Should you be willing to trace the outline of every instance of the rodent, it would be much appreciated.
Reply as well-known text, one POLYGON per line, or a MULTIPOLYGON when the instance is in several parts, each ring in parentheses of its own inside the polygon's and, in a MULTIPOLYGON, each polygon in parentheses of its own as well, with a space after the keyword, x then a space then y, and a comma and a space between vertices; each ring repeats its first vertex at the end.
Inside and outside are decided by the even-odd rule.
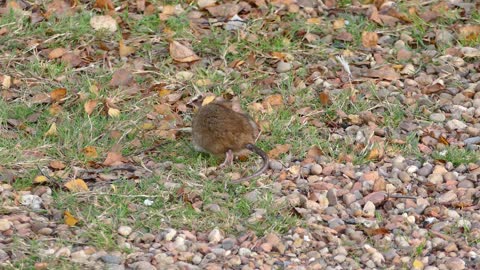
POLYGON ((216 155, 225 155, 225 160, 220 166, 222 167, 233 163, 233 154, 245 149, 247 149, 259 155, 263 161, 262 167, 252 175, 231 181, 235 184, 249 180, 262 174, 268 167, 268 157, 266 153, 255 145, 255 139, 259 130, 257 125, 249 115, 237 112, 232 109, 232 104, 224 101, 215 101, 199 108, 192 121, 192 140, 194 147, 197 151, 205 152, 216 155))

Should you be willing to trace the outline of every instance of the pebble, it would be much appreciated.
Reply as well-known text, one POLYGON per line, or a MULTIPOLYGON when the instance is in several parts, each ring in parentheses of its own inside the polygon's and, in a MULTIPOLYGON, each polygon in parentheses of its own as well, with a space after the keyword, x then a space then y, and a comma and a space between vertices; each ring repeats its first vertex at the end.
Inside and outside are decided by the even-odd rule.
POLYGON ((3 218, 1 219, 0 220, 0 231, 4 232, 5 231, 9 230, 11 228, 11 224, 9 220, 3 218))
POLYGON ((458 130, 463 130, 468 126, 465 123, 459 120, 455 119, 452 120, 446 122, 446 128, 451 131, 458 130))
POLYGON ((132 232, 132 228, 128 226, 120 226, 117 231, 118 231, 119 234, 123 236, 127 236, 132 232))
POLYGON ((473 182, 469 180, 463 180, 458 183, 458 188, 474 188, 475 186, 473 182))
POLYGON ((451 190, 446 193, 443 194, 437 199, 438 203, 443 204, 449 203, 457 199, 457 193, 456 195, 455 191, 451 190))
POLYGON ((172 241, 175 236, 176 236, 177 232, 175 229, 168 229, 166 233, 165 232, 164 240, 170 242, 168 241, 172 241))
POLYGON ((209 242, 212 243, 216 243, 220 242, 223 238, 223 234, 221 232, 218 228, 214 228, 209 234, 208 237, 209 242))
POLYGON ((247 248, 243 248, 243 247, 238 250, 238 255, 242 257, 249 257, 251 254, 251 250, 247 248))
POLYGON ((280 61, 279 61, 276 68, 276 72, 279 73, 283 73, 288 71, 291 70, 292 66, 292 64, 288 62, 280 61))
POLYGON ((244 195, 244 198, 249 202, 253 203, 257 201, 258 201, 259 191, 255 190, 254 190, 250 192, 249 192, 244 195))
POLYGON ((310 169, 311 174, 316 175, 321 175, 323 170, 322 166, 318 164, 313 164, 311 168, 310 169))
POLYGON ((120 264, 122 262, 122 258, 118 256, 114 255, 110 255, 108 254, 100 257, 100 259, 104 262, 108 264, 120 264))
POLYGON ((446 119, 445 115, 442 113, 434 113, 430 114, 430 117, 429 117, 431 121, 436 122, 444 122, 446 119))
POLYGON ((155 267, 151 264, 149 262, 143 261, 139 261, 130 265, 131 268, 135 270, 156 270, 156 267, 155 267))
POLYGON ((445 264, 449 270, 461 270, 465 269, 466 264, 465 263, 462 259, 458 258, 449 258, 445 263, 445 264))
POLYGON ((368 200, 365 204, 364 209, 363 207, 364 216, 370 218, 375 216, 375 204, 373 202, 369 201, 368 200))
POLYGON ((269 159, 269 165, 270 169, 274 170, 275 171, 279 171, 283 169, 283 166, 279 161, 271 159, 270 161, 269 159))
POLYGON ((421 168, 417 170, 417 174, 421 176, 425 176, 425 177, 432 173, 433 169, 433 166, 431 164, 427 164, 425 165, 421 168))

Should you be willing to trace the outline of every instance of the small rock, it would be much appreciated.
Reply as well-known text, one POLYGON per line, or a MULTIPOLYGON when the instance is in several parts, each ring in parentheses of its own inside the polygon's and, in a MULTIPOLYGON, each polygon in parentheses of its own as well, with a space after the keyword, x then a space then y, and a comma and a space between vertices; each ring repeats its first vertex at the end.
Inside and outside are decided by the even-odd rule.
POLYGON ((44 227, 46 228, 43 228, 37 231, 38 234, 45 235, 51 235, 53 233, 53 229, 48 227, 44 227))
POLYGON ((24 205, 29 207, 32 209, 39 209, 41 208, 42 200, 39 196, 36 195, 26 194, 22 196, 20 200, 22 205, 24 205))
POLYGON ((209 242, 212 243, 217 243, 223 239, 223 235, 219 229, 217 228, 215 228, 209 233, 208 238, 209 242))
POLYGON ((464 143, 468 145, 471 144, 479 144, 480 142, 480 136, 476 136, 478 137, 473 137, 465 139, 464 142, 464 143))
POLYGON ((66 247, 63 247, 61 248, 55 252, 55 257, 70 257, 71 253, 70 249, 66 247))
POLYGON ((446 119, 445 115, 442 113, 432 113, 430 116, 430 120, 434 122, 444 122, 446 119))
POLYGON ((443 194, 437 199, 438 203, 443 204, 449 203, 457 199, 457 193, 456 195, 455 191, 451 190, 444 194, 443 194))
POLYGON ((343 263, 346 259, 346 256, 341 254, 336 256, 335 255, 334 260, 339 263, 343 263))
POLYGON ((443 183, 443 176, 440 174, 432 173, 428 178, 428 182, 435 185, 439 185, 439 184, 443 183))
POLYGON ((454 258, 449 258, 445 263, 445 264, 447 267, 447 269, 454 270, 461 270, 465 269, 465 262, 461 259, 456 257, 454 258))
POLYGON ((347 193, 342 196, 342 198, 344 202, 347 206, 356 201, 357 199, 355 195, 351 193, 347 193))
POLYGON ((318 164, 313 164, 310 170, 311 174, 316 175, 321 175, 321 174, 323 170, 322 166, 318 164))
POLYGON ((132 269, 137 270, 156 270, 156 266, 155 268, 153 265, 146 261, 139 261, 134 263, 130 265, 129 265, 132 269))
POLYGON ((247 248, 243 248, 243 247, 238 250, 238 255, 244 257, 249 257, 251 254, 251 250, 247 248))
POLYGON ((9 220, 5 219, 0 219, 0 231, 3 232, 9 230, 11 228, 11 224, 9 220))
POLYGON ((281 61, 279 61, 276 68, 276 72, 279 73, 283 73, 288 71, 291 70, 292 66, 292 64, 287 62, 281 61))
POLYGON ((260 193, 256 190, 254 190, 244 195, 244 198, 249 202, 253 202, 251 203, 258 201, 258 193, 260 193))
POLYGON ((141 240, 145 243, 150 243, 154 241, 155 237, 156 236, 150 233, 145 233, 141 238, 141 240))
POLYGON ((205 206, 205 210, 206 210, 216 213, 221 211, 221 209, 219 205, 217 204, 209 204, 205 206))
POLYGON ((411 177, 410 176, 407 172, 403 171, 400 171, 398 175, 398 178, 404 183, 409 183, 411 181, 411 177))
POLYGON ((421 176, 425 176, 425 177, 432 173, 433 169, 433 166, 431 164, 427 164, 425 165, 421 168, 417 170, 417 174, 421 176))
POLYGON ((459 120, 455 119, 452 120, 446 122, 446 128, 451 131, 458 130, 463 130, 468 126, 465 123, 459 120))
POLYGON ((329 204, 329 206, 334 206, 338 204, 337 196, 336 193, 336 189, 329 189, 327 192, 327 196, 326 194, 329 204))
POLYGON ((127 236, 132 232, 132 228, 128 226, 120 226, 117 231, 118 231, 119 234, 123 236, 127 236))
POLYGON ((177 80, 182 81, 188 81, 192 79, 194 75, 192 72, 188 71, 181 71, 177 73, 176 76, 175 76, 177 80))
POLYGON ((107 254, 100 257, 100 258, 104 263, 111 264, 120 264, 122 262, 122 258, 118 256, 112 255, 107 254))
POLYGON ((364 215, 366 217, 374 217, 375 215, 375 205, 371 201, 367 201, 363 209, 364 215))
POLYGON ((459 188, 474 188, 474 183, 472 181, 468 180, 463 180, 459 182, 458 187, 459 188))
POLYGON ((283 166, 279 161, 275 160, 271 159, 273 160, 269 160, 269 165, 270 169, 275 170, 273 171, 278 171, 282 170, 283 166))
POLYGON ((227 238, 222 241, 222 248, 226 250, 229 250, 233 248, 236 243, 235 239, 229 238, 227 238))
POLYGON ((175 236, 176 236, 177 232, 175 229, 168 229, 167 233, 165 234, 164 239, 166 241, 172 241, 175 236))

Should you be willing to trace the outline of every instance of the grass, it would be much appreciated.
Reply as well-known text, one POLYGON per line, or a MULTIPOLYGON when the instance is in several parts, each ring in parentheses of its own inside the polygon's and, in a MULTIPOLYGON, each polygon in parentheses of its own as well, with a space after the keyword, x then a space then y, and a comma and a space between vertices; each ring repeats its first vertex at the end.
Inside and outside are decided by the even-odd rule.
POLYGON ((461 164, 465 164, 478 162, 480 158, 480 154, 476 151, 474 151, 454 146, 447 146, 444 150, 436 151, 432 153, 432 157, 437 160, 445 161, 446 162, 451 162, 455 167, 461 164))

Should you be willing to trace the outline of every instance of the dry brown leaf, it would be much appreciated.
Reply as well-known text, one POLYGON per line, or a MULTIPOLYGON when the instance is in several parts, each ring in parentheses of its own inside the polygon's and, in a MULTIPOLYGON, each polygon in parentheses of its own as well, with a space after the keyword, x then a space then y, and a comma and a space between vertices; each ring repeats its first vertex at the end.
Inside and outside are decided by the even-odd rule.
POLYGON ((87 115, 91 115, 98 103, 96 100, 88 100, 84 105, 84 109, 87 114, 87 115))
POLYGON ((370 152, 367 157, 368 160, 377 160, 381 158, 382 156, 382 151, 378 148, 373 148, 370 152))
POLYGON ((64 211, 64 223, 69 226, 71 227, 76 225, 77 224, 79 220, 72 215, 69 211, 64 211))
POLYGON ((49 129, 44 135, 45 136, 57 136, 57 130, 56 123, 52 123, 52 124, 49 129))
POLYGON ((172 41, 171 43, 170 41, 169 49, 170 55, 172 59, 178 62, 187 63, 197 61, 201 59, 201 58, 196 55, 193 51, 193 50, 186 46, 176 41, 172 41))
POLYGON ((49 59, 54 59, 62 57, 66 52, 66 49, 62 48, 56 48, 51 51, 50 52, 48 56, 49 59))
POLYGON ((45 93, 39 93, 37 94, 36 94, 31 98, 31 102, 34 104, 40 104, 49 103, 51 100, 50 95, 45 93))
POLYGON ((281 94, 276 94, 266 97, 265 99, 262 103, 264 107, 277 107, 283 105, 283 98, 281 94))
POLYGON ((206 8, 211 15, 215 17, 221 17, 228 18, 232 17, 240 12, 242 8, 238 4, 230 3, 225 3, 227 4, 223 4, 206 8))
POLYGON ((315 17, 316 18, 311 18, 307 19, 306 23, 312 25, 320 25, 322 21, 321 18, 315 17))
POLYGON ((84 181, 84 180, 78 178, 70 181, 69 181, 64 185, 68 190, 72 192, 76 192, 89 191, 89 189, 87 185, 84 181))
POLYGON ((395 69, 389 66, 385 66, 379 69, 367 71, 365 75, 368 77, 373 77, 382 79, 389 80, 391 81, 400 79, 400 74, 395 71, 395 69))
POLYGON ((89 158, 97 158, 98 156, 96 148, 92 146, 86 146, 83 150, 84 155, 89 158))
POLYGON ((114 6, 111 0, 96 0, 94 7, 96 8, 108 10, 114 10, 114 6))
POLYGON ((168 95, 171 94, 172 90, 166 88, 162 88, 158 90, 158 93, 160 97, 163 97, 168 95))
POLYGON ((108 152, 106 160, 103 163, 103 165, 108 166, 113 166, 122 165, 124 159, 121 153, 117 152, 108 152))
POLYGON ((125 57, 129 55, 134 53, 135 51, 135 49, 133 47, 127 46, 124 44, 124 40, 122 38, 119 42, 119 54, 121 57, 125 57))
POLYGON ((4 27, 0 28, 0 36, 1 36, 9 32, 7 27, 4 27))
POLYGON ((374 48, 377 46, 378 42, 378 34, 375 32, 363 32, 362 35, 362 45, 367 48, 374 48))
POLYGON ((109 84, 110 86, 114 87, 123 86, 127 86, 131 85, 134 81, 133 75, 132 75, 131 71, 122 68, 115 71, 109 84))
POLYGON ((474 41, 477 40, 480 35, 480 25, 467 25, 462 27, 461 27, 458 29, 460 38, 470 41, 474 41))
POLYGON ((54 160, 49 163, 49 167, 56 170, 61 170, 65 168, 66 167, 64 163, 62 161, 56 160, 54 160))
POLYGON ((137 10, 142 12, 145 11, 145 0, 136 0, 136 6, 137 10))
POLYGON ((287 153, 291 148, 291 144, 285 144, 283 145, 276 145, 274 149, 273 149, 268 152, 268 156, 273 159, 279 158, 278 157, 282 154, 287 153))
POLYGON ((308 151, 306 157, 309 158, 316 160, 316 159, 321 157, 323 154, 323 152, 318 146, 314 145, 308 151))
POLYGON ((55 103, 51 105, 48 109, 49 113, 54 116, 59 114, 62 110, 62 107, 57 103, 55 103))
POLYGON ((331 104, 331 102, 328 92, 323 91, 319 93, 319 94, 320 103, 323 105, 327 105, 331 104))
POLYGON ((333 22, 333 29, 336 30, 340 29, 345 28, 345 19, 341 18, 337 19, 333 22))
POLYGON ((78 67, 84 64, 84 63, 80 56, 79 56, 72 52, 66 52, 68 53, 64 53, 61 58, 61 61, 71 67, 78 67))
POLYGON ((157 104, 159 105, 155 105, 154 108, 155 112, 156 112, 163 116, 172 114, 172 110, 170 106, 171 105, 165 104, 157 104))
POLYGON ((12 79, 11 81, 11 76, 7 75, 0 75, 0 79, 2 87, 2 89, 9 89, 11 86, 12 79))
POLYGON ((46 9, 47 10, 44 16, 48 18, 53 14, 54 14, 59 17, 66 15, 71 15, 73 14, 73 10, 71 5, 65 1, 61 0, 55 0, 48 4, 48 5, 46 9))
POLYGON ((65 88, 57 88, 50 93, 50 97, 53 102, 58 102, 65 98, 67 91, 65 88))

